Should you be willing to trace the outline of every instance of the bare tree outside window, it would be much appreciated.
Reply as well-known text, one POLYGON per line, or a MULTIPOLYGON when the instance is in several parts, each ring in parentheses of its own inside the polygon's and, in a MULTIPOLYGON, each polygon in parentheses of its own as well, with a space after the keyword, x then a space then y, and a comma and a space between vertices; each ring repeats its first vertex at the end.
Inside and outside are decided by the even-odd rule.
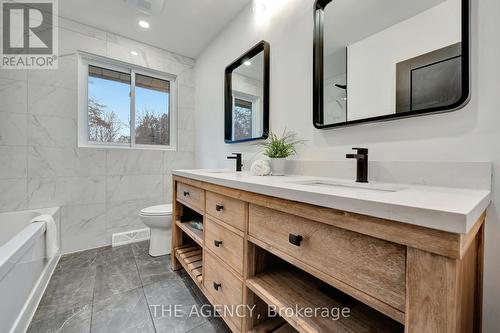
POLYGON ((155 114, 154 110, 145 106, 137 117, 136 124, 136 144, 169 145, 169 132, 170 120, 169 114, 165 113, 160 115, 155 114))
POLYGON ((239 140, 252 138, 252 102, 243 99, 235 98, 233 114, 234 116, 234 140, 239 140))
POLYGON ((96 142, 115 142, 124 143, 129 142, 130 138, 121 134, 121 130, 125 127, 114 111, 108 111, 106 105, 99 103, 94 97, 90 97, 88 102, 89 140, 96 142))

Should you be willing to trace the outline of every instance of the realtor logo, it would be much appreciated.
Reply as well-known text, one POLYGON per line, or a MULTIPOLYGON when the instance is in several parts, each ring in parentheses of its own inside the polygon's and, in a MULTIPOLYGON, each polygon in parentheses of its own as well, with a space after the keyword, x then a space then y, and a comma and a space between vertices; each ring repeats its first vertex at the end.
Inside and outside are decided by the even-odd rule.
POLYGON ((57 27, 57 0, 0 0, 1 16, 2 21, 1 25, 2 29, 1 38, 1 58, 0 67, 6 69, 57 69, 57 63, 58 40, 57 27))

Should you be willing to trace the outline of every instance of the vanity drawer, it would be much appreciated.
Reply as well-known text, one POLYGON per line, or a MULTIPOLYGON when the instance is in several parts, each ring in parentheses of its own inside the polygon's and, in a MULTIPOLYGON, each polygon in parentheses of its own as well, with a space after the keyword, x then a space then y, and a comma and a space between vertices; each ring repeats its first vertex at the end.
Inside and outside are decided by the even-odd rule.
POLYGON ((206 192, 206 207, 207 213, 214 217, 235 227, 243 231, 245 230, 245 207, 246 203, 242 201, 232 198, 211 192, 206 192))
MULTIPOLYGON (((209 251, 205 250, 204 260, 205 270, 205 274, 203 278, 204 287, 212 297, 215 305, 225 305, 231 308, 233 305, 235 310, 237 306, 242 304, 243 288, 243 282, 228 270, 224 266, 217 258, 212 255, 209 251)), ((240 331, 242 326, 241 318, 236 315, 232 317, 227 317, 224 319, 231 321, 240 331)))
POLYGON ((243 269, 243 238, 219 224, 207 218, 205 225, 205 246, 223 261, 231 267, 235 269, 236 272, 242 275, 243 269))
POLYGON ((204 190, 194 187, 177 181, 177 199, 188 204, 201 211, 204 211, 204 190))
POLYGON ((371 296, 403 312, 405 311, 405 289, 406 247, 400 245, 314 221, 251 204, 249 208, 249 235, 283 252, 299 261, 371 296))

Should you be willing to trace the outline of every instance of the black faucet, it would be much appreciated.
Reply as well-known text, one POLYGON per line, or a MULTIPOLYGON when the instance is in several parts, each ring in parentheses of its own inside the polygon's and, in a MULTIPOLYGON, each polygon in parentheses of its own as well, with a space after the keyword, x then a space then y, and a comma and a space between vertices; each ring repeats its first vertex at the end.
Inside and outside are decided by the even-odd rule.
POLYGON ((243 167, 242 160, 242 154, 240 153, 235 153, 231 154, 236 156, 228 156, 227 159, 235 159, 236 161, 236 170, 237 172, 241 172, 242 170, 242 165, 243 167))
POLYGON ((368 183, 368 149, 366 148, 354 148, 352 149, 357 151, 357 154, 346 154, 346 158, 356 159, 357 163, 356 182, 363 183, 368 183))

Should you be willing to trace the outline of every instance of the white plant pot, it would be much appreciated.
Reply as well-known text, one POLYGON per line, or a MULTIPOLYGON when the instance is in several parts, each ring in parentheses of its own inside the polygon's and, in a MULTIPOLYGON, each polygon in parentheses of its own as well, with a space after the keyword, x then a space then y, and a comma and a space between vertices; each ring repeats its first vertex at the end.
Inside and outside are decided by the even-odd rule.
POLYGON ((286 160, 286 158, 270 158, 270 164, 273 177, 274 176, 284 176, 285 174, 286 160))

